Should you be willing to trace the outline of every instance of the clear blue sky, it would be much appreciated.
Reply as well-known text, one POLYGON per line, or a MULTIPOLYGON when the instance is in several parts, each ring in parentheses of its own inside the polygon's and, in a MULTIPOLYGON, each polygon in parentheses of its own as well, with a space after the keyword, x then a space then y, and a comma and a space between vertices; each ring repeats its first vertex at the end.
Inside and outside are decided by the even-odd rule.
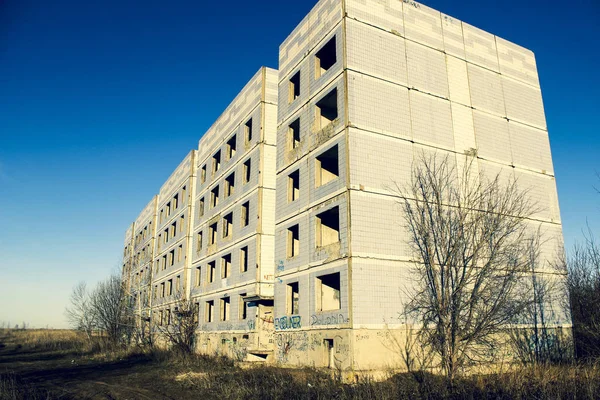
MULTIPOLYGON (((93 283, 117 268, 122 250, 124 231, 190 149, 261 65, 277 68, 278 46, 317 0, 207 1, 106 0, 102 1, 54 0, 0 0, 0 321, 55 327, 65 327, 63 311, 72 288, 80 279, 93 283)), ((600 111, 600 6, 597 0, 554 1, 524 0, 518 2, 465 0, 457 1, 432 0, 424 3, 459 19, 533 50, 536 54, 552 148, 567 246, 574 244, 588 218, 596 233, 600 233, 600 197, 594 193, 595 171, 600 169, 600 134, 597 121, 600 111)))

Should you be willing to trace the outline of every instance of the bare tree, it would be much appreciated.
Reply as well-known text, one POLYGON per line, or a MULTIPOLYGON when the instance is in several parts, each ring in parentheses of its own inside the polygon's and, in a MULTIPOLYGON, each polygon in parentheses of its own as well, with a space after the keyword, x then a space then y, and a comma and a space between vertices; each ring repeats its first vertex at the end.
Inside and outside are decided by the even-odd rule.
POLYGON ((407 188, 397 187, 411 244, 416 259, 415 266, 416 288, 404 310, 422 325, 418 337, 422 345, 430 347, 439 360, 441 369, 452 382, 459 371, 467 364, 489 359, 491 352, 498 348, 498 340, 506 330, 507 326, 530 302, 529 296, 522 296, 522 277, 529 272, 529 253, 536 241, 526 219, 537 210, 528 198, 527 191, 520 189, 515 178, 501 179, 500 174, 489 179, 476 173, 472 157, 467 157, 464 169, 459 171, 448 157, 423 156, 414 163, 411 184, 407 188))
POLYGON ((150 301, 151 283, 151 277, 149 271, 139 276, 136 280, 132 280, 129 285, 123 285, 127 290, 125 297, 128 299, 131 313, 130 319, 132 339, 134 343, 143 347, 152 347, 154 344, 154 331, 151 325, 151 306, 150 301))
POLYGON ((578 358, 600 358, 600 310, 597 306, 600 302, 600 247, 590 232, 587 233, 585 244, 575 246, 567 261, 568 271, 568 286, 571 305, 571 312, 573 323, 573 333, 575 345, 575 353, 578 358))
POLYGON ((184 297, 180 291, 172 308, 163 309, 163 320, 158 323, 158 330, 173 348, 182 354, 188 355, 193 353, 195 349, 196 328, 198 327, 198 304, 184 297))
POLYGON ((70 326, 74 329, 84 332, 89 340, 96 325, 96 317, 91 306, 91 299, 85 282, 79 282, 73 289, 70 299, 69 306, 66 307, 65 313, 70 326))
POLYGON ((120 274, 113 274, 105 280, 98 283, 91 295, 90 307, 96 319, 96 326, 105 333, 109 342, 113 344, 127 342, 130 340, 132 332, 132 307, 130 299, 126 295, 125 285, 122 281, 120 274))
POLYGON ((526 286, 526 292, 531 294, 531 302, 527 303, 518 319, 521 324, 513 326, 510 332, 513 344, 519 358, 525 363, 555 363, 571 360, 573 353, 572 339, 568 335, 564 335, 560 323, 563 316, 570 316, 566 278, 566 265, 564 259, 564 252, 557 254, 555 263, 549 264, 551 271, 543 272, 541 249, 542 234, 539 232, 532 240, 541 241, 530 246, 529 261, 531 273, 529 278, 530 282, 526 286))

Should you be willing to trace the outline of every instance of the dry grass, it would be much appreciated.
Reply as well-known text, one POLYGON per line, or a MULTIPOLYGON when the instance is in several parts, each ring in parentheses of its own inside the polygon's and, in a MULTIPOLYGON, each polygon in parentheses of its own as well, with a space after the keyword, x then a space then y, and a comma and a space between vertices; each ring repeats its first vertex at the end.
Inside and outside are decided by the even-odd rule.
POLYGON ((70 330, 6 330, 0 333, 5 339, 8 344, 17 344, 28 350, 51 351, 58 351, 81 350, 89 346, 88 342, 83 334, 70 330))
POLYGON ((578 365, 519 367, 502 373, 461 377, 451 388, 442 377, 430 374, 397 374, 380 383, 364 378, 353 384, 345 384, 331 377, 329 373, 312 369, 295 370, 264 366, 242 368, 229 359, 203 356, 183 356, 173 352, 157 350, 150 351, 103 347, 101 338, 96 338, 91 345, 84 337, 72 331, 0 331, 0 353, 0 359, 9 370, 11 365, 6 363, 9 358, 27 357, 26 362, 14 367, 14 372, 0 373, 0 399, 67 399, 90 398, 88 394, 103 391, 105 398, 252 399, 535 399, 600 399, 600 364, 593 363, 578 365), (63 356, 64 360, 47 361, 43 358, 49 354, 63 356), (53 373, 59 366, 65 374, 54 374, 51 380, 43 374, 53 373), (66 394, 63 389, 66 385, 72 390, 66 394), (36 375, 45 377, 35 380, 36 375))
POLYGON ((36 389, 33 385, 29 385, 19 381, 17 377, 14 373, 0 373, 0 399, 5 400, 34 400, 51 399, 53 398, 50 393, 44 390, 36 389))

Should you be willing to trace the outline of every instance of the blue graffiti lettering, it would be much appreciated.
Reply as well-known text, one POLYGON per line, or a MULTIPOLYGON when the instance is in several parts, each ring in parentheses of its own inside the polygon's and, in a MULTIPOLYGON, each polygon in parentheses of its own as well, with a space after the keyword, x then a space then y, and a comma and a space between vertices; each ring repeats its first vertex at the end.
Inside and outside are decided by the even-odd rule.
POLYGON ((301 328, 301 316, 291 316, 289 317, 285 317, 275 318, 274 323, 275 330, 282 330, 297 329, 301 328))

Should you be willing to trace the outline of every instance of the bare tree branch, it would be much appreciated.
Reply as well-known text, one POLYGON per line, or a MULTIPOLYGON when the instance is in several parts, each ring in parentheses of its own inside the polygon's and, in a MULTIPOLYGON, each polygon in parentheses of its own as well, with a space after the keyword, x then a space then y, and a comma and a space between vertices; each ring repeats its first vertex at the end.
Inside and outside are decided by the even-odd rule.
POLYGON ((447 157, 423 155, 414 165, 411 183, 407 188, 397 187, 406 227, 410 236, 410 244, 415 256, 415 270, 418 281, 417 290, 405 310, 422 324, 419 339, 436 353, 441 361, 441 368, 451 380, 464 365, 486 358, 498 347, 497 337, 532 300, 520 290, 524 276, 530 273, 529 256, 539 242, 529 228, 528 218, 539 210, 530 200, 527 191, 520 188, 515 178, 501 179, 500 174, 488 179, 482 174, 478 175, 474 173, 473 158, 468 157, 463 171, 458 171, 447 157))

